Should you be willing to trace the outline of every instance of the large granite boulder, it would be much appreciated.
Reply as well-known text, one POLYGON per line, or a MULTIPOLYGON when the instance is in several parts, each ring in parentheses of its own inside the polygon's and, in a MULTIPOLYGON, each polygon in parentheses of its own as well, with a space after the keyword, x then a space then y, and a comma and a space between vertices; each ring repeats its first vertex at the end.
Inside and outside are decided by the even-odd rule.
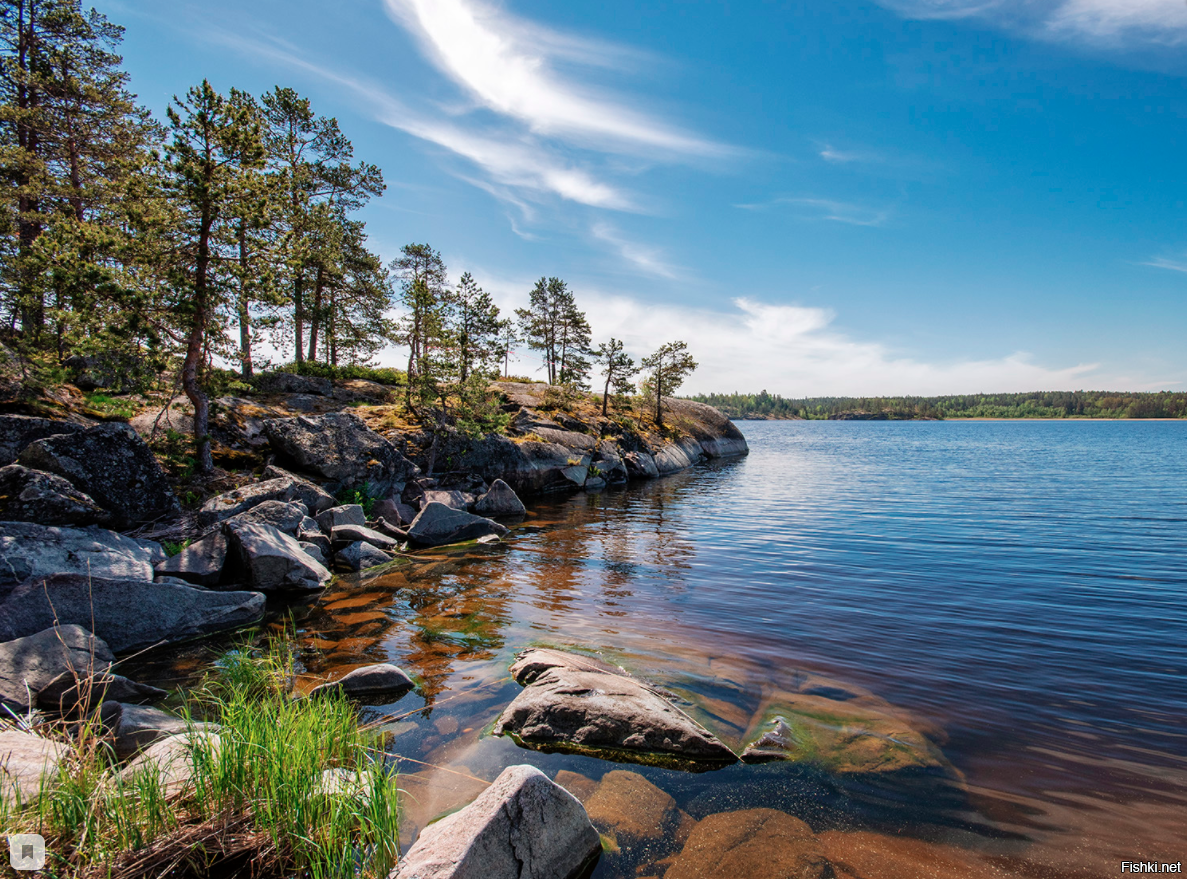
POLYGON ((21 452, 33 441, 52 436, 78 433, 88 429, 86 425, 29 416, 4 414, 0 416, 0 466, 13 463, 21 452))
POLYGON ((27 468, 16 463, 0 468, 0 520, 35 522, 44 525, 83 526, 107 522, 109 514, 90 497, 77 489, 67 480, 57 475, 27 468))
POLYGON ((245 524, 258 524, 269 525, 291 536, 296 536, 307 517, 307 512, 304 504, 274 500, 267 500, 229 518, 223 524, 223 528, 228 529, 245 524))
POLYGON ((155 542, 128 537, 108 530, 92 526, 87 528, 51 527, 25 522, 0 522, 0 586, 52 575, 70 573, 104 578, 152 580, 154 563, 165 560, 164 550, 155 542))
POLYGON ((679 425, 680 429, 688 433, 700 446, 706 457, 711 458, 729 457, 747 454, 749 450, 744 436, 734 423, 721 411, 707 404, 687 400, 665 397, 663 401, 666 420, 679 425))
POLYGON ((182 549, 178 554, 155 565, 156 574, 160 577, 166 576, 177 578, 196 585, 210 587, 219 584, 222 580, 228 552, 228 539, 222 531, 216 531, 182 549))
POLYGON ((370 665, 355 669, 339 679, 319 685, 309 692, 310 697, 340 693, 348 697, 361 698, 380 696, 391 697, 392 701, 398 699, 415 687, 415 683, 401 668, 388 663, 370 665))
POLYGON ((664 875, 665 879, 739 879, 743 877, 769 877, 773 879, 831 879, 835 874, 818 841, 806 823, 783 812, 763 808, 713 814, 697 823, 680 854, 675 858, 664 875))
POLYGON ((11 805, 28 803, 37 798, 44 785, 50 783, 56 776, 59 763, 69 754, 69 745, 17 730, 0 729, 0 799, 11 805))
POLYGON ((313 591, 323 588, 333 575, 303 550, 296 539, 272 526, 260 524, 247 524, 229 527, 226 532, 229 539, 230 551, 235 554, 251 588, 263 591, 313 591))
POLYGON ((512 488, 503 479, 496 479, 491 485, 488 491, 479 497, 474 506, 474 513, 488 518, 501 517, 511 518, 525 516, 526 508, 512 488))
POLYGON ((334 389, 332 381, 326 378, 283 372, 264 372, 255 377, 254 382, 257 388, 268 393, 289 394, 300 394, 330 397, 333 393, 334 389))
POLYGON ((329 533, 336 527, 347 525, 366 526, 366 517, 363 507, 358 504, 347 504, 333 507, 321 512, 314 517, 317 524, 324 532, 329 533))
POLYGON ((338 412, 318 416, 275 419, 265 421, 265 432, 273 448, 281 459, 301 470, 315 474, 333 484, 335 490, 367 487, 373 495, 384 496, 399 492, 407 481, 418 473, 419 469, 390 442, 370 429, 354 413, 338 412))
POLYGON ((63 673, 86 675, 90 673, 103 673, 109 669, 114 657, 107 644, 80 626, 71 624, 49 628, 27 636, 0 643, 0 703, 19 713, 27 711, 36 701, 39 693, 63 673))
POLYGON ((373 529, 363 526, 348 524, 334 527, 331 532, 330 537, 335 548, 341 547, 361 541, 384 550, 393 550, 397 547, 398 541, 392 537, 373 529))
POLYGON ((129 425, 110 423, 96 426, 75 434, 53 436, 33 441, 20 454, 17 462, 29 468, 50 472, 65 478, 110 513, 115 526, 123 527, 177 513, 180 508, 167 476, 142 438, 129 425))
POLYGON ((471 805, 425 828, 391 875, 391 879, 577 879, 599 858, 602 849, 599 837, 579 801, 532 766, 509 766, 471 805))
POLYGON ((131 680, 123 676, 106 671, 79 674, 69 671, 61 674, 48 683, 37 695, 37 705, 43 710, 70 716, 89 712, 107 700, 131 703, 143 703, 160 701, 167 696, 167 692, 156 687, 131 680))
POLYGON ((28 581, 12 589, 0 602, 0 641, 11 640, 40 632, 58 623, 90 627, 116 654, 136 650, 164 642, 175 642, 247 626, 264 617, 265 597, 257 592, 214 592, 198 588, 138 579, 107 579, 76 574, 60 574, 28 581))
POLYGON ((438 503, 427 503, 408 528, 409 539, 418 544, 426 546, 440 546, 477 539, 489 535, 502 536, 509 532, 506 527, 492 520, 448 507, 438 503))
POLYGON ((598 660, 556 650, 533 648, 522 653, 510 669, 512 677, 525 687, 498 718, 493 730, 495 735, 509 735, 525 746, 603 756, 626 762, 665 763, 699 768, 736 762, 737 756, 712 734, 654 690, 621 670, 598 660))
POLYGON ((351 573, 366 570, 386 564, 392 560, 391 556, 371 543, 360 540, 343 546, 334 554, 334 570, 345 573, 351 573))
POLYGON ((313 484, 290 475, 281 475, 218 495, 205 502, 198 514, 199 524, 203 527, 208 527, 246 512, 267 501, 276 501, 287 503, 298 501, 304 504, 311 513, 316 513, 335 505, 332 496, 313 484))
POLYGON ((421 507, 428 503, 440 503, 453 509, 467 511, 474 503, 474 497, 463 491, 443 489, 429 489, 424 492, 420 502, 421 507))

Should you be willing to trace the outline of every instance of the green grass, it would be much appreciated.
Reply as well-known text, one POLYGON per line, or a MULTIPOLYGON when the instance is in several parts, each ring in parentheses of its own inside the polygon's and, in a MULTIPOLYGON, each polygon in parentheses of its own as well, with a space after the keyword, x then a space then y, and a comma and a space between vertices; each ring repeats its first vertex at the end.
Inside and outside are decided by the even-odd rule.
POLYGON ((283 644, 262 654, 244 648, 227 653, 204 685, 187 698, 186 717, 220 723, 218 746, 199 737, 191 753, 192 781, 181 789, 167 787, 151 768, 121 779, 110 750, 94 724, 88 724, 71 740, 72 754, 33 802, 0 807, 0 824, 9 832, 43 833, 52 856, 43 874, 48 877, 157 875, 133 871, 132 862, 183 856, 204 864, 189 876, 220 876, 227 865, 212 854, 248 839, 261 876, 328 877, 386 877, 398 857, 397 776, 388 766, 379 737, 360 726, 353 707, 343 697, 292 700, 286 693, 293 669, 288 648, 283 644), (342 769, 350 782, 342 788, 328 790, 322 780, 326 769, 342 769))
POLYGON ((127 420, 135 416, 139 408, 137 403, 129 400, 117 398, 104 393, 92 393, 86 395, 88 407, 105 418, 127 420))

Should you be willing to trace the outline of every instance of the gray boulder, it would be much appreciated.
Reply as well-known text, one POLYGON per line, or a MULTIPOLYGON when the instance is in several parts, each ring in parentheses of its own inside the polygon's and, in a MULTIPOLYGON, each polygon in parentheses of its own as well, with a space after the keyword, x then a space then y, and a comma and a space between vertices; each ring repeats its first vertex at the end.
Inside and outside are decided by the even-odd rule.
POLYGON ((36 799, 43 786, 43 777, 47 783, 56 777, 59 763, 68 755, 70 748, 66 743, 51 740, 18 730, 0 729, 0 799, 11 805, 18 801, 24 804, 36 799))
POLYGON ((478 499, 474 506, 474 512, 479 515, 490 518, 497 517, 523 517, 526 513, 526 508, 514 491, 503 479, 496 479, 492 484, 489 490, 478 499))
POLYGON ((474 504, 474 498, 466 492, 456 490, 430 489, 425 491, 421 500, 421 508, 430 503, 440 503, 453 509, 466 511, 474 504))
POLYGON ((328 570, 303 551, 296 539, 269 525, 247 524, 227 528, 231 549, 246 572, 248 583, 255 589, 266 591, 313 591, 323 588, 332 576, 328 570))
POLYGON ((298 500, 305 504, 310 513, 314 515, 337 504, 335 498, 318 485, 305 478, 292 473, 274 465, 270 465, 265 468, 262 479, 267 480, 278 478, 290 479, 293 483, 293 499, 298 500))
POLYGON ((37 695, 37 704, 41 709, 66 715, 73 715, 80 711, 86 712, 100 705, 107 699, 132 703, 155 702, 167 697, 167 692, 156 687, 131 680, 123 676, 109 672, 101 672, 93 674, 79 674, 67 671, 61 674, 46 685, 37 695))
POLYGON ((158 579, 162 576, 172 577, 198 585, 210 587, 218 584, 221 580, 228 553, 228 542, 226 536, 220 531, 210 534, 187 547, 176 555, 156 564, 155 569, 158 579))
POLYGON ((18 463, 30 468, 54 473, 68 480, 112 515, 113 523, 120 527, 153 520, 179 512, 180 507, 167 477, 144 440, 129 425, 111 423, 100 425, 75 434, 48 437, 34 441, 19 454, 18 463))
POLYGON ((298 502, 288 502, 277 500, 267 500, 227 519, 223 524, 224 529, 244 524, 258 524, 269 525, 291 536, 296 536, 304 520, 308 518, 305 506, 298 502))
POLYGON ((499 717, 492 732, 497 735, 509 735, 525 746, 599 754, 630 762, 670 761, 675 764, 720 765, 738 761, 734 753, 701 725, 667 701, 662 695, 623 671, 598 660, 550 649, 530 649, 521 654, 511 668, 511 675, 525 687, 499 717))
POLYGON ((80 626, 74 624, 48 628, 39 632, 0 644, 0 703, 19 713, 25 712, 36 702, 38 694, 48 685, 63 673, 86 675, 93 672, 102 673, 109 669, 114 658, 107 644, 80 626))
POLYGON ((376 502, 372 511, 376 518, 381 518, 398 527, 408 526, 415 518, 417 510, 408 504, 403 503, 396 499, 387 499, 376 502))
POLYGON ((648 453, 644 452, 628 452, 623 457, 623 461, 630 478, 656 478, 659 474, 655 459, 648 453))
POLYGON ((151 773, 156 777, 164 795, 168 797, 181 795, 191 787, 194 768, 199 753, 204 755, 201 759, 215 758, 221 748, 221 740, 217 733, 207 730, 194 730, 162 737, 152 744, 120 771, 121 779, 128 781, 143 773, 151 773))
POLYGON ((318 525, 324 532, 329 533, 336 527, 346 525, 366 526, 366 517, 362 506, 358 504, 347 504, 333 507, 322 512, 314 517, 318 525))
POLYGON ((285 503, 300 502, 310 510, 323 510, 334 504, 333 499, 318 487, 290 475, 286 475, 245 486, 209 499, 204 504, 198 514, 199 524, 205 528, 244 513, 265 502, 274 501, 285 503))
POLYGON ((352 524, 336 526, 331 533, 331 540, 335 547, 361 541, 365 542, 384 550, 394 550, 398 544, 397 540, 378 531, 367 527, 352 524))
POLYGON ((249 625, 263 618, 265 607, 264 596, 253 591, 215 592, 193 587, 128 579, 105 579, 75 574, 61 574, 30 581, 14 588, 0 602, 0 642, 41 632, 57 623, 93 626, 94 633, 116 653, 128 652, 163 642, 176 642, 249 625))
POLYGON ((518 765, 506 768, 490 786, 467 807, 425 828, 391 875, 391 879, 573 879, 584 874, 601 855, 601 841, 580 802, 534 767, 518 765))
POLYGON ((62 573, 71 573, 105 578, 151 580, 154 575, 153 564, 166 558, 163 549, 154 542, 132 538, 104 529, 92 526, 87 528, 51 527, 21 522, 0 522, 0 585, 11 584, 62 573))
POLYGON ((163 738, 188 732, 217 732, 218 728, 215 724, 200 723, 190 724, 182 718, 174 716, 155 708, 115 701, 104 701, 99 710, 100 722, 110 737, 116 756, 121 760, 127 760, 143 749, 163 738))
POLYGON ((334 389, 331 379, 283 372, 265 372, 256 377, 255 382, 257 388, 268 393, 312 395, 327 397, 332 396, 334 389))
POLYGON ((300 469, 314 474, 334 484, 335 489, 368 487, 374 493, 384 496, 400 491, 405 483, 420 471, 392 443, 368 428, 362 420, 352 413, 338 412, 318 416, 272 419, 265 422, 265 432, 273 448, 281 458, 300 469))
POLYGON ((88 426, 69 422, 22 415, 0 415, 0 465, 7 465, 13 463, 21 452, 33 441, 51 436, 80 433, 88 426))
POLYGON ((337 551, 334 557, 334 569, 346 573, 360 571, 386 564, 392 560, 389 555, 371 544, 363 541, 359 541, 347 545, 337 551))
POLYGON ((43 525, 83 526, 106 522, 109 514, 91 498, 78 490, 67 480, 54 474, 29 469, 17 464, 11 464, 0 469, 0 520, 36 522, 43 525))
POLYGON ((310 697, 338 693, 351 697, 393 696, 393 701, 415 688, 415 684, 407 674, 395 665, 385 663, 366 666, 352 671, 338 680, 321 684, 309 692, 310 697))
POLYGON ((297 541, 302 550, 317 562, 328 569, 330 562, 326 552, 318 544, 302 540, 297 541))
POLYGON ((300 543, 309 544, 316 546, 322 555, 328 558, 331 554, 332 550, 330 538, 319 527, 312 530, 300 530, 297 535, 297 538, 300 543))
POLYGON ((507 528, 492 520, 454 509, 438 503, 429 503, 422 509, 408 529, 409 539, 416 543, 427 546, 439 546, 476 539, 489 534, 501 536, 507 533, 507 528))

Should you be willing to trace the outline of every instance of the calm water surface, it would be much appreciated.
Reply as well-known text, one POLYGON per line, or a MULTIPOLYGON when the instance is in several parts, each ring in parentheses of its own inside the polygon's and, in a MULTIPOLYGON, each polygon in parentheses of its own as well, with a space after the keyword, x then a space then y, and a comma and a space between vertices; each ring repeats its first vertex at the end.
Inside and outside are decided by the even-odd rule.
MULTIPOLYGON (((1187 423, 1024 422, 955 423, 743 422, 752 454, 626 490, 535 503, 530 517, 502 546, 422 555, 393 575, 337 586, 301 622, 302 661, 311 681, 365 662, 391 660, 422 678, 422 693, 367 711, 391 732, 408 793, 406 840, 430 820, 470 800, 507 764, 523 762, 598 778, 610 768, 637 769, 693 816, 770 805, 804 818, 854 876, 1116 876, 1122 860, 1187 860, 1187 423), (925 729, 957 771, 953 780, 936 787, 835 779, 789 763, 692 774, 524 750, 483 732, 519 690, 505 672, 515 652, 534 643, 596 651, 679 695, 685 708, 730 744, 739 746, 762 704, 807 671, 871 691, 925 729)), ((649 863, 679 848, 667 837, 603 858, 596 876, 650 875, 649 863)))

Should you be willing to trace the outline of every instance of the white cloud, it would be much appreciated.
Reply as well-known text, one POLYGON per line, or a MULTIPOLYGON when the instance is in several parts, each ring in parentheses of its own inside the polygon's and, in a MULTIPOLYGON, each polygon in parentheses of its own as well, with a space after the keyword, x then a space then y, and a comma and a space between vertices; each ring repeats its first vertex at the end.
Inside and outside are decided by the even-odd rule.
POLYGON ((1142 265, 1164 269, 1183 273, 1187 273, 1187 262, 1177 261, 1159 257, 1140 264, 1142 265))
POLYGON ((626 238, 610 224, 602 222, 594 224, 591 231, 595 238, 612 246, 618 255, 644 274, 671 280, 679 279, 682 273, 675 267, 665 261, 660 250, 626 238))
POLYGON ((1086 43, 1109 48, 1128 48, 1145 44, 1177 46, 1187 42, 1187 5, 1181 0, 880 0, 882 4, 909 18, 930 19, 982 18, 1002 27, 1023 32, 1038 38, 1086 43))

